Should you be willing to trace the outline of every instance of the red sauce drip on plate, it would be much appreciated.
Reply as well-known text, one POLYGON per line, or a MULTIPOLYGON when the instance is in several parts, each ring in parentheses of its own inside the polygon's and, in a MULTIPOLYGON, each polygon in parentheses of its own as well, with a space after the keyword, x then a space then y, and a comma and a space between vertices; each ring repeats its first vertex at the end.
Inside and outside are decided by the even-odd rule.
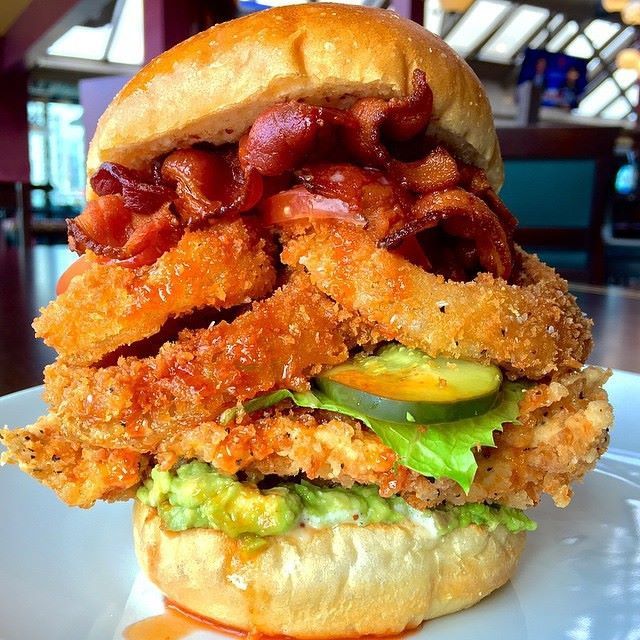
MULTIPOLYGON (((231 638, 243 638, 247 640, 295 640, 289 636, 279 635, 267 635, 257 632, 248 632, 225 625, 219 622, 182 609, 165 598, 165 613, 141 620, 126 628, 123 636, 125 640, 185 640, 189 635, 199 631, 207 631, 224 635, 231 638)), ((404 638, 421 628, 419 627, 400 634, 385 636, 360 636, 357 640, 394 640, 404 638)))

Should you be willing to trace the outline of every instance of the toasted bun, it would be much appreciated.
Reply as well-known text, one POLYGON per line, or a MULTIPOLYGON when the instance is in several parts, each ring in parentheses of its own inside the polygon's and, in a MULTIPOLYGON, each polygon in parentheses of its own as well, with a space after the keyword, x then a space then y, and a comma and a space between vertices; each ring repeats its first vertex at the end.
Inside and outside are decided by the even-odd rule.
POLYGON ((263 110, 277 102, 298 99, 317 104, 347 107, 358 98, 367 96, 390 97, 410 94, 413 69, 423 69, 434 94, 434 110, 430 132, 465 161, 484 168, 495 189, 501 187, 503 170, 491 109, 482 86, 470 68, 443 40, 391 11, 322 3, 274 8, 210 28, 167 51, 143 68, 118 94, 102 117, 89 149, 87 168, 89 177, 105 161, 119 162, 132 167, 141 167, 160 154, 204 140, 217 145, 237 141, 263 110))
POLYGON ((272 635, 281 634, 298 638, 353 637, 366 634, 387 635, 416 627, 423 621, 469 607, 506 582, 513 573, 525 542, 525 533, 511 534, 501 526, 492 531, 473 525, 456 530, 441 538, 431 538, 425 528, 407 521, 401 524, 359 527, 347 524, 325 529, 300 528, 289 534, 272 538, 267 549, 244 561, 237 541, 215 530, 197 529, 176 533, 163 530, 156 512, 136 501, 134 512, 134 540, 139 561, 150 579, 175 603, 193 612, 238 629, 272 635))

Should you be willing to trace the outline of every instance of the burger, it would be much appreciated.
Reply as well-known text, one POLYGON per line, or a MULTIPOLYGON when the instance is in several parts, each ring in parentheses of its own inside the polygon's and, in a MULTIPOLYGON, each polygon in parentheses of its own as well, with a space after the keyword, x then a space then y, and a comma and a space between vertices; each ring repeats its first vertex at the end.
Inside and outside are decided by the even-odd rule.
POLYGON ((33 323, 37 334, 59 354, 45 372, 45 398, 51 410, 33 425, 2 433, 2 462, 16 464, 56 492, 67 504, 87 508, 96 502, 134 499, 134 541, 139 561, 150 579, 180 608, 245 631, 308 638, 393 634, 472 605, 510 579, 534 522, 524 513, 547 493, 560 508, 570 503, 571 485, 593 467, 607 445, 612 414, 603 385, 609 373, 584 365, 591 346, 590 324, 556 272, 514 244, 515 219, 497 195, 504 175, 488 99, 472 70, 437 37, 387 10, 316 3, 268 10, 205 30, 153 60, 120 91, 101 119, 88 154, 88 203, 81 215, 68 221, 69 245, 82 256, 60 282, 58 295, 33 323))

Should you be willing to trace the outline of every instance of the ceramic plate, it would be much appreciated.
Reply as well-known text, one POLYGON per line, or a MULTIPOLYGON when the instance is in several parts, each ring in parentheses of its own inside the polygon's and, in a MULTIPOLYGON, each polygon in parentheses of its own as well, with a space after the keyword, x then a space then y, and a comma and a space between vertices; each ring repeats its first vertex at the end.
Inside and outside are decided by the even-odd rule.
MULTIPOLYGON (((518 573, 510 583, 472 609, 426 623, 411 640, 506 639, 632 640, 640 637, 640 430, 637 426, 640 413, 640 375, 617 371, 607 387, 617 415, 609 451, 583 484, 576 487, 576 496, 568 508, 562 511, 545 502, 532 513, 540 526, 530 537, 518 573)), ((130 506, 126 504, 100 504, 88 511, 67 508, 49 491, 11 466, 0 470, 0 640, 120 640, 132 622, 163 609, 160 595, 138 574, 130 536, 130 506)), ((39 387, 0 398, 0 422, 12 426, 28 424, 44 411, 39 387)), ((195 631, 182 637, 205 640, 221 637, 212 632, 195 631)))

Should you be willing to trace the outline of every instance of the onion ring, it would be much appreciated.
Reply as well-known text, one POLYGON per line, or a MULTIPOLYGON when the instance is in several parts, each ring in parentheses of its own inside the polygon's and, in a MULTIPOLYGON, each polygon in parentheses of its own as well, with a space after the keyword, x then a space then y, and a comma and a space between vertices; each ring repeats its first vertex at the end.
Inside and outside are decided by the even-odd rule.
POLYGON ((590 323, 567 290, 567 283, 550 268, 540 263, 537 258, 519 251, 523 264, 514 286, 483 272, 470 282, 451 282, 415 266, 400 256, 381 248, 363 231, 352 226, 316 222, 312 230, 288 240, 282 253, 282 261, 289 266, 306 269, 315 285, 345 308, 380 326, 389 336, 407 346, 420 349, 433 356, 442 355, 493 363, 501 367, 511 378, 525 377, 535 381, 551 373, 579 369, 589 353, 591 345, 590 323))

